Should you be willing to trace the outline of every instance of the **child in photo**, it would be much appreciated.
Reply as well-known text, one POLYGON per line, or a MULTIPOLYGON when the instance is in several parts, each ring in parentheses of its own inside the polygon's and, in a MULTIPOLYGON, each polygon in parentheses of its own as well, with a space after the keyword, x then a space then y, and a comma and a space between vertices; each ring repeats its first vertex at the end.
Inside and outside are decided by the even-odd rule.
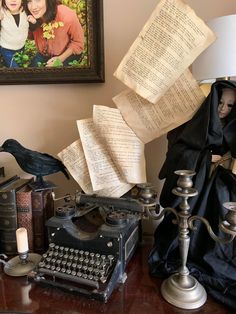
POLYGON ((0 34, 0 52, 4 61, 5 65, 10 68, 20 67, 19 66, 14 59, 14 54, 23 50, 26 40, 28 36, 29 27, 29 23, 27 19, 27 15, 23 9, 23 5, 21 0, 2 0, 2 6, 0 6, 1 11, 0 14, 1 25, 0 34))

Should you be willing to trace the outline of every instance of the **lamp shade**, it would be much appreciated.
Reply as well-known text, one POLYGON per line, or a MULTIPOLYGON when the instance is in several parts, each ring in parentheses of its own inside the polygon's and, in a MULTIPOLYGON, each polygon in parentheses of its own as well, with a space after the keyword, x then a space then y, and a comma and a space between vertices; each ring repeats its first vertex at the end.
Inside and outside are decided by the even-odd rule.
POLYGON ((236 14, 231 15, 223 16, 211 20, 207 24, 212 31, 216 34, 217 38, 215 42, 210 46, 193 62, 192 67, 192 72, 195 79, 199 81, 215 79, 219 78, 236 76, 236 42, 235 38, 236 30, 236 14))

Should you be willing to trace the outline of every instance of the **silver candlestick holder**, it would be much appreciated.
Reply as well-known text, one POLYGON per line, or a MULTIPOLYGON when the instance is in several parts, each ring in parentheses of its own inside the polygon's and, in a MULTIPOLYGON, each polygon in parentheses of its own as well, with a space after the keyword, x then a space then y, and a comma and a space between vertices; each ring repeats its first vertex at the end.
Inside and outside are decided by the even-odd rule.
POLYGON ((190 242, 189 229, 194 230, 196 229, 193 223, 196 220, 200 220, 205 224, 209 234, 214 241, 221 243, 228 243, 232 241, 236 235, 236 202, 229 202, 222 204, 228 211, 223 222, 220 223, 220 229, 227 235, 226 238, 221 238, 215 235, 209 223, 205 218, 198 216, 191 216, 190 211, 190 207, 188 203, 188 198, 196 196, 198 193, 196 189, 192 187, 193 185, 192 178, 195 174, 195 172, 188 170, 179 170, 174 172, 179 176, 177 183, 177 187, 172 190, 172 193, 182 198, 180 205, 179 204, 180 211, 170 207, 164 208, 160 214, 156 214, 147 209, 146 210, 149 217, 153 219, 159 219, 163 217, 166 212, 172 212, 177 218, 172 222, 178 225, 178 238, 180 257, 180 266, 177 272, 173 274, 167 279, 163 283, 161 287, 161 293, 165 300, 175 306, 184 309, 195 309, 200 307, 206 302, 207 296, 206 290, 204 288, 193 276, 191 276, 187 267, 187 260, 190 242))

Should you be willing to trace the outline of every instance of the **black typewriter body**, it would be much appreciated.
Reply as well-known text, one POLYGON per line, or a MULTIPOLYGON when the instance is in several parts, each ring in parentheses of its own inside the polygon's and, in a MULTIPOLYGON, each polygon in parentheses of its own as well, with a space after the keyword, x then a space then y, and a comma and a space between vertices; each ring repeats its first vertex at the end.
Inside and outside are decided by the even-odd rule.
POLYGON ((42 258, 36 269, 29 274, 28 278, 33 281, 47 284, 67 290, 74 293, 81 293, 89 297, 106 302, 114 289, 120 283, 124 283, 126 276, 125 270, 127 265, 135 251, 139 241, 140 229, 139 231, 140 221, 137 217, 118 210, 105 212, 100 206, 93 206, 91 211, 85 208, 86 215, 80 213, 85 210, 69 205, 65 205, 62 207, 57 208, 55 216, 49 219, 46 223, 48 233, 49 245, 48 251, 43 254, 42 258))

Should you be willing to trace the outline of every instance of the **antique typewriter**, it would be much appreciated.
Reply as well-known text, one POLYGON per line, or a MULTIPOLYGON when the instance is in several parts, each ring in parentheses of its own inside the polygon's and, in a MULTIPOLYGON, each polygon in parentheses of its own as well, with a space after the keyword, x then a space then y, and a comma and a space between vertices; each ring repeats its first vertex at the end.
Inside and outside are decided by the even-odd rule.
POLYGON ((80 293, 89 297, 106 302, 114 289, 120 283, 124 283, 127 277, 125 271, 127 265, 134 253, 140 238, 140 219, 145 213, 147 208, 156 211, 157 206, 154 198, 148 196, 143 203, 140 199, 128 198, 117 198, 99 197, 95 195, 88 195, 81 193, 77 193, 74 198, 75 202, 66 203, 56 209, 56 214, 46 222, 48 232, 49 246, 47 251, 42 255, 42 259, 34 270, 28 274, 29 280, 61 288, 74 293, 80 293))

